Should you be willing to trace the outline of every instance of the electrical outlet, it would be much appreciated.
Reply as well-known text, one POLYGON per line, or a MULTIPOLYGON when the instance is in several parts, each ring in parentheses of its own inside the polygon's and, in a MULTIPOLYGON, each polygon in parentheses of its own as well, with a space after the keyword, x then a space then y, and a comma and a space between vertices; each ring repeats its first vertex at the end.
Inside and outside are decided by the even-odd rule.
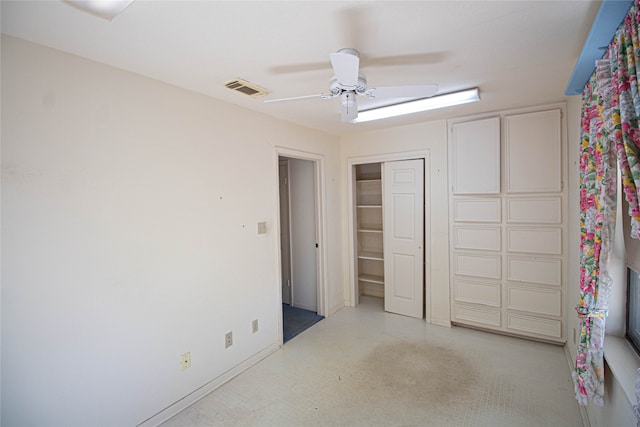
POLYGON ((186 353, 182 354, 180 358, 180 366, 183 371, 189 368, 190 368, 191 364, 190 355, 190 351, 186 353))
POLYGON ((252 321, 252 333, 256 333, 258 330, 258 319, 256 319, 252 321))
POLYGON ((229 332, 225 334, 225 348, 226 348, 230 347, 233 343, 233 339, 232 332, 229 332))

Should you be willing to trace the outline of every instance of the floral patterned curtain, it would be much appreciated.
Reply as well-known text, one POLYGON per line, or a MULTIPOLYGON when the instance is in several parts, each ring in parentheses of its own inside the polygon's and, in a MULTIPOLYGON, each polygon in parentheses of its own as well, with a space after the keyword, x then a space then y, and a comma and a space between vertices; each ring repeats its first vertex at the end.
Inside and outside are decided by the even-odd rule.
POLYGON ((580 170, 581 239, 580 250, 580 300, 577 308, 581 330, 574 375, 576 398, 580 404, 586 405, 590 399, 597 404, 603 404, 604 388, 604 368, 603 349, 606 317, 612 282, 607 272, 608 258, 615 220, 617 178, 617 163, 621 167, 624 195, 629 204, 629 211, 632 227, 632 237, 640 239, 640 209, 639 205, 640 173, 640 130, 638 126, 640 111, 637 71, 640 67, 640 0, 636 0, 615 35, 603 59, 597 62, 595 72, 583 90, 582 98, 580 170))
POLYGON ((580 157, 580 200, 581 210, 580 227, 581 233, 580 256, 580 300, 577 308, 581 331, 574 375, 577 400, 585 406, 590 398, 597 404, 603 404, 604 386, 604 366, 603 351, 605 323, 611 286, 611 280, 606 270, 612 233, 615 222, 617 170, 616 166, 615 143, 612 139, 614 129, 611 105, 611 77, 609 61, 600 60, 597 69, 583 91, 581 150, 580 157))
POLYGON ((608 54, 611 59, 611 70, 613 81, 613 101, 615 132, 614 136, 619 165, 622 171, 623 189, 625 198, 629 204, 629 214, 631 218, 631 234, 633 238, 640 239, 640 132, 638 124, 640 115, 640 101, 638 73, 640 69, 640 1, 636 0, 630 9, 609 47, 608 54))

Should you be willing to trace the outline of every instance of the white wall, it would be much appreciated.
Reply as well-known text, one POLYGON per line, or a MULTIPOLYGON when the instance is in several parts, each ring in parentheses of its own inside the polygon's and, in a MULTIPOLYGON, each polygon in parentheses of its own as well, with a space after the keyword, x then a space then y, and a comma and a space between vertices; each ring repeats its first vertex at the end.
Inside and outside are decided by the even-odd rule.
POLYGON ((274 350, 278 346, 280 292, 277 229, 278 198, 276 145, 324 155, 327 229, 329 304, 334 310, 342 305, 341 231, 339 142, 336 137, 292 125, 143 77, 5 36, 2 43, 2 425, 93 426, 136 425, 256 355, 274 350), (191 352, 192 368, 182 371, 178 368, 181 353, 191 352), (224 333, 234 332, 234 346, 224 350, 224 333), (269 233, 257 236, 258 221, 267 221, 269 233), (260 332, 251 334, 251 320, 259 318, 260 332))
MULTIPOLYGON (((385 130, 343 136, 341 140, 343 175, 343 182, 347 183, 347 163, 349 158, 354 157, 424 150, 428 150, 430 157, 430 174, 427 178, 430 198, 430 211, 426 212, 425 218, 430 229, 430 241, 425 254, 429 257, 431 294, 426 296, 432 323, 450 325, 449 280, 448 195, 447 186, 447 122, 442 120, 415 125, 392 128, 385 130)), ((347 185, 345 184, 342 197, 343 213, 343 252, 347 253, 350 236, 347 229, 348 205, 347 185)), ((349 301, 349 267, 345 261, 344 269, 345 301, 349 301)))

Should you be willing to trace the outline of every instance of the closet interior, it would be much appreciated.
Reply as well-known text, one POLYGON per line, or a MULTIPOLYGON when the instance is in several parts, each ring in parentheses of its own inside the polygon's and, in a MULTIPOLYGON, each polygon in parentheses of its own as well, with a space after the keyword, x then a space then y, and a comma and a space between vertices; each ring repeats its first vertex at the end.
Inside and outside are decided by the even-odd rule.
POLYGON ((356 181, 355 190, 356 218, 356 246, 358 289, 358 294, 384 298, 384 270, 383 219, 382 174, 381 162, 355 165, 355 177, 356 181))

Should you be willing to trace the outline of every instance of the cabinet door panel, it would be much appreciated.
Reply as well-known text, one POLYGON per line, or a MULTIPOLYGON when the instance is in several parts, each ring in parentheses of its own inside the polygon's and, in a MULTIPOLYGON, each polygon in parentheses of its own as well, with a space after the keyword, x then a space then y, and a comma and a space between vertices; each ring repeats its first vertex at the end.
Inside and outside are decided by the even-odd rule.
POLYGON ((474 323, 482 324, 494 327, 501 327, 501 313, 499 309, 459 304, 454 304, 453 311, 454 321, 457 320, 466 321, 474 323))
POLYGON ((490 197, 492 198, 458 198, 454 199, 454 222, 480 222, 499 223, 501 220, 501 202, 500 198, 490 197))
POLYGON ((487 305, 495 307, 500 307, 501 303, 501 286, 499 282, 495 283, 467 280, 456 278, 454 281, 454 299, 459 302, 463 302, 470 303, 487 305))
POLYGON ((561 292, 559 288, 547 289, 542 289, 529 286, 509 286, 507 293, 507 307, 514 310, 527 311, 533 313, 544 315, 557 316, 561 316, 561 292))
POLYGON ((511 281, 533 283, 547 285, 552 285, 561 286, 561 259, 555 259, 519 258, 511 257, 507 257, 507 280, 511 281))
POLYGON ((561 200, 560 196, 551 196, 548 197, 507 198, 506 202, 506 220, 510 223, 531 223, 560 224, 562 221, 561 206, 561 200))
POLYGON ((557 338, 561 338, 562 335, 561 330, 561 321, 552 319, 538 318, 531 316, 525 316, 511 313, 507 313, 507 328, 522 332, 557 338))
POLYGON ((507 190, 511 193, 518 192, 524 193, 541 192, 558 192, 562 190, 562 174, 561 170, 562 158, 560 126, 560 110, 551 110, 533 113, 521 114, 505 117, 505 141, 506 163, 505 161, 507 190))
POLYGON ((499 118, 493 118, 462 123, 454 125, 451 151, 453 172, 453 194, 495 194, 500 192, 500 141, 499 118))
POLYGON ((454 247, 458 249, 490 250, 497 251, 501 249, 501 236, 500 227, 489 227, 467 226, 456 226, 454 229, 454 247))
POLYGON ((464 253, 456 253, 454 256, 454 268, 455 274, 461 275, 481 277, 496 279, 501 279, 501 258, 499 254, 491 255, 464 253))
POLYGON ((559 109, 539 112, 515 115, 505 117, 505 144, 506 160, 505 164, 507 192, 561 192, 561 186, 561 115, 559 109))
POLYGON ((520 227, 508 227, 506 231, 507 236, 507 250, 510 252, 525 252, 552 255, 560 255, 562 251, 561 232, 561 228, 550 228, 532 227, 528 228, 520 227))

